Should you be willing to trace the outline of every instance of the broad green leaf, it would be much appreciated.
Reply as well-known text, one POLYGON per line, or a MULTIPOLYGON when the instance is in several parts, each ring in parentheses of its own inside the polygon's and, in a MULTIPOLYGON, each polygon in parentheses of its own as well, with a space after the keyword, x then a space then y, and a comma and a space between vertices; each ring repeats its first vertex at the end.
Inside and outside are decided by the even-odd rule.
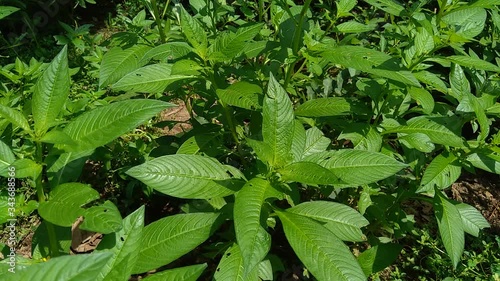
POLYGON ((463 147, 464 145, 462 138, 456 134, 446 127, 440 124, 425 116, 420 116, 412 118, 408 121, 406 125, 398 126, 394 127, 382 132, 382 134, 397 133, 406 133, 404 134, 421 133, 427 135, 433 143, 446 145, 458 147, 463 147))
POLYGON ((16 11, 20 10, 19 8, 10 6, 0 6, 0 20, 10 15, 11 14, 15 13, 16 11))
POLYGON ((470 162, 474 167, 493 173, 500 174, 500 156, 496 153, 489 151, 482 151, 480 152, 474 153, 467 156, 466 160, 470 162))
POLYGON ((334 202, 322 201, 315 201, 311 202, 305 202, 288 209, 286 211, 313 219, 323 223, 325 227, 331 231, 341 240, 346 241, 360 242, 366 240, 366 236, 362 233, 361 228, 368 225, 369 223, 360 213, 346 205, 334 202))
POLYGON ((392 264, 398 257, 403 247, 397 244, 378 244, 365 251, 358 256, 358 261, 363 269, 366 276, 369 276, 374 273, 381 271, 392 264))
MULTIPOLYGON (((38 210, 39 215, 44 219, 56 225, 67 227, 71 226, 77 218, 84 215, 85 211, 82 206, 90 202, 100 198, 99 193, 88 185, 79 183, 66 183, 58 186, 50 192, 50 196, 48 201, 42 202, 40 204, 38 210)), ((85 219, 91 219, 86 217, 85 219)))
POLYGON ((269 194, 268 190, 272 188, 268 181, 260 178, 254 178, 246 183, 242 189, 237 193, 234 206, 234 224, 237 242, 240 248, 243 261, 244 273, 245 277, 262 261, 269 251, 271 246, 271 237, 260 223, 268 218, 263 218, 262 209, 263 205, 269 194))
POLYGON ((12 151, 8 145, 1 141, 0 142, 0 171, 2 171, 12 164, 16 159, 15 156, 12 151))
POLYGON ((294 162, 297 162, 301 160, 304 155, 305 148, 306 142, 306 138, 307 134, 305 129, 301 122, 297 120, 295 120, 294 133, 292 143, 291 151, 293 155, 294 162))
POLYGON ((464 249, 465 240, 464 237, 464 230, 461 217, 459 211, 456 206, 449 201, 440 191, 436 189, 434 199, 434 208, 440 234, 445 248, 452 262, 454 268, 456 268, 464 249))
POLYGON ((142 206, 126 217, 122 223, 122 228, 113 235, 105 235, 97 247, 96 252, 103 251, 109 251, 113 254, 99 274, 96 281, 102 281, 127 280, 130 276, 132 272, 132 265, 136 263, 141 244, 141 237, 144 224, 144 206, 142 206))
POLYGON ((231 85, 225 89, 217 89, 217 95, 221 101, 225 103, 230 105, 239 107, 250 110, 260 110, 262 102, 262 89, 258 85, 249 83, 250 82, 240 81, 242 82, 237 82, 231 85))
POLYGON ((410 148, 414 148, 420 151, 425 153, 429 153, 433 151, 435 149, 435 145, 434 144, 428 136, 422 133, 412 133, 399 137, 399 139, 404 141, 408 143, 410 146, 410 148))
POLYGON ((288 182, 298 182, 306 184, 315 185, 317 184, 326 185, 340 184, 339 180, 334 173, 327 169, 315 163, 311 162, 296 162, 288 165, 278 170, 282 180, 288 182))
POLYGON ((70 79, 67 54, 67 47, 65 46, 49 65, 48 67, 38 79, 33 91, 32 104, 32 110, 34 122, 35 132, 37 136, 42 136, 55 122, 69 94, 70 84, 70 79))
POLYGON ((41 142, 55 144, 71 145, 75 145, 75 142, 65 133, 63 131, 54 129, 48 132, 41 138, 40 139, 41 142))
POLYGON ((180 198, 203 199, 218 197, 223 197, 235 193, 241 185, 242 181, 234 177, 230 170, 213 158, 196 155, 175 154, 171 155, 162 156, 135 167, 128 170, 127 174, 138 179, 147 185, 162 193, 180 198))
POLYGON ((294 123, 294 118, 292 104, 286 92, 271 73, 267 91, 263 105, 263 117, 262 134, 265 143, 271 147, 272 155, 271 166, 283 166, 292 160, 291 150, 293 137, 294 123))
MULTIPOLYGON (((43 258, 50 258, 50 249, 51 249, 48 230, 47 229, 47 224, 50 223, 46 221, 42 221, 40 225, 36 229, 33 235, 31 246, 32 259, 39 260, 43 258)), ((52 225, 54 232, 58 249, 60 255, 66 255, 70 252, 72 241, 72 237, 71 228, 52 225)))
POLYGON ((411 96, 417 103, 417 104, 421 106, 425 114, 431 114, 434 108, 434 99, 432 95, 426 90, 422 88, 410 87, 408 90, 408 92, 411 96))
POLYGON ((273 163, 273 157, 274 155, 271 146, 266 143, 262 141, 255 140, 248 138, 246 140, 247 145, 252 148, 252 149, 255 153, 256 154, 258 159, 270 165, 273 163))
POLYGON ((148 281, 166 281, 164 280, 173 281, 196 281, 207 267, 206 263, 200 264, 171 269, 164 270, 148 276, 141 280, 148 281))
POLYGON ((417 72, 414 72, 413 75, 421 82, 433 87, 433 88, 442 93, 448 93, 448 88, 447 86, 441 78, 437 75, 431 72, 427 71, 421 71, 417 72))
POLYGON ((353 123, 355 124, 350 124, 344 128, 338 139, 347 139, 351 141, 354 145, 354 149, 365 150, 375 152, 379 152, 381 148, 382 144, 382 136, 373 127, 368 124, 362 123, 353 123))
POLYGON ((122 218, 118 209, 111 201, 107 200, 101 205, 97 206, 93 206, 85 210, 83 215, 85 219, 81 225, 80 224, 80 229, 105 234, 109 234, 117 231, 122 228, 122 218))
POLYGON ((309 155, 316 153, 325 151, 327 149, 331 142, 331 140, 325 137, 324 136, 323 132, 316 127, 311 127, 310 129, 306 130, 306 135, 305 146, 304 151, 301 158, 303 158, 309 155))
POLYGON ((488 222, 478 210, 472 206, 464 203, 458 203, 454 205, 459 211, 463 226, 465 232, 477 237, 479 236, 479 231, 485 228, 489 228, 491 226, 488 222))
POLYGON ((27 120, 23 114, 17 110, 8 107, 0 104, 0 116, 4 118, 14 125, 15 126, 19 127, 26 131, 30 132, 32 130, 31 129, 27 120))
POLYGON ((458 163, 455 155, 451 153, 444 152, 439 155, 435 157, 425 170, 424 174, 422 178, 420 186, 416 192, 432 192, 435 187, 442 189, 446 188, 452 185, 459 177, 461 173, 461 167, 458 163))
POLYGON ((192 250, 209 238, 212 233, 218 226, 217 219, 220 214, 212 213, 192 213, 190 214, 183 214, 175 215, 163 218, 148 225, 143 229, 140 248, 137 261, 133 267, 132 273, 142 273, 170 263, 192 250))
POLYGON ((329 48, 327 51, 323 52, 323 56, 332 63, 355 69, 404 83, 413 86, 419 87, 420 85, 416 78, 412 75, 410 71, 401 65, 399 61, 387 54, 374 50, 358 46, 340 46, 338 47, 329 48))
POLYGON ((94 152, 94 148, 90 150, 83 151, 77 152, 69 152, 58 155, 56 160, 52 163, 48 163, 47 175, 50 182, 50 186, 53 188, 60 184, 77 180, 81 173, 85 162, 88 158, 94 152))
POLYGON ((171 75, 172 68, 172 64, 161 63, 145 66, 137 69, 127 74, 111 86, 113 90, 118 91, 138 92, 147 93, 161 93, 171 84, 178 81, 195 78, 195 76, 189 75, 171 75))
POLYGON ((469 2, 466 7, 475 7, 490 8, 494 7, 496 5, 500 5, 500 0, 476 0, 471 3, 469 2))
POLYGON ((500 67, 497 66, 489 62, 485 61, 481 59, 468 56, 458 55, 453 55, 455 56, 450 56, 446 57, 446 59, 456 64, 474 69, 479 69, 483 70, 496 72, 500 72, 500 67))
POLYGON ((194 48, 199 56, 204 60, 207 56, 208 42, 206 32, 199 22, 194 18, 181 6, 179 13, 180 13, 180 26, 183 33, 187 40, 194 48))
MULTIPOLYGON (((15 178, 21 179, 22 178, 26 178, 31 177, 29 178, 35 179, 39 176, 42 171, 42 165, 39 164, 29 159, 25 158, 23 159, 18 159, 14 161, 10 164, 15 170, 15 178)), ((8 169, 0 169, 0 176, 7 177, 9 177, 9 173, 8 169)))
POLYGON ((336 25, 336 31, 342 33, 359 33, 371 31, 375 29, 377 25, 370 24, 366 25, 355 21, 348 21, 340 24, 336 25))
POLYGON ((216 61, 224 61, 233 59, 244 50, 246 46, 246 42, 254 38, 259 32, 263 26, 262 22, 248 26, 240 27, 234 33, 227 31, 220 34, 215 38, 214 44, 210 46, 210 50, 209 59, 216 61))
POLYGON ((243 258, 241 253, 240 248, 237 244, 235 244, 227 250, 223 255, 217 267, 214 277, 214 281, 259 281, 258 274, 258 266, 254 270, 245 276, 244 268, 243 263, 243 258))
POLYGON ((404 6, 398 2, 393 0, 363 0, 366 2, 371 5, 388 13, 397 16, 401 16, 402 14, 405 10, 404 6))
POLYGON ((417 29, 417 33, 415 36, 414 40, 414 44, 416 52, 415 55, 416 57, 420 57, 429 53, 434 49, 434 41, 433 34, 428 31, 428 29, 422 27, 418 27, 417 29))
POLYGON ((350 11, 356 6, 357 2, 357 0, 341 0, 335 2, 337 9, 337 17, 345 17, 351 15, 350 11))
POLYGON ((66 151, 74 151, 74 152, 93 149, 104 145, 135 128, 148 120, 163 110, 174 105, 163 101, 135 99, 122 101, 99 107, 83 114, 73 120, 62 130, 79 145, 65 148, 66 151))
POLYGON ((71 281, 94 281, 102 268, 111 256, 111 253, 101 253, 99 254, 88 254, 72 256, 64 256, 50 259, 49 261, 29 266, 25 269, 17 271, 15 274, 8 274, 1 280, 8 281, 33 280, 46 281, 58 280, 71 281))
POLYGON ((271 281, 274 280, 273 272, 273 268, 270 260, 268 259, 267 259, 258 264, 258 277, 262 280, 267 280, 271 281))
MULTIPOLYGON (((477 122, 479 123, 480 129, 480 133, 478 137, 479 142, 480 141, 485 141, 488 136, 489 136, 490 130, 490 121, 489 121, 484 108, 483 107, 477 97, 470 93, 467 93, 467 97, 470 104, 477 118, 477 122)), ((457 110, 458 112, 458 108, 457 106, 457 110)))
POLYGON ((336 280, 348 281, 367 280, 360 266, 347 246, 329 230, 317 222, 306 217, 287 212, 276 211, 282 223, 286 237, 294 251, 307 268, 318 280, 325 281, 338 281, 336 280))
POLYGON ((208 154, 209 151, 213 151, 217 141, 218 134, 196 134, 185 141, 179 148, 175 154, 188 154, 192 155, 197 154, 204 152, 208 154))
POLYGON ((189 59, 182 59, 177 61, 172 65, 171 74, 174 75, 186 76, 190 76, 194 77, 199 76, 204 67, 201 65, 196 61, 189 59))
POLYGON ((331 97, 327 98, 321 98, 309 100, 302 104, 297 107, 295 114, 299 116, 314 117, 318 117, 337 116, 342 115, 361 114, 365 114, 369 113, 369 109, 364 105, 360 103, 355 100, 349 98, 337 97, 331 97))
POLYGON ((137 69, 147 62, 141 61, 141 59, 145 54, 145 53, 151 49, 149 46, 141 45, 134 45, 134 46, 123 50, 121 47, 116 47, 109 50, 103 57, 100 68, 99 79, 99 88, 102 89, 116 82, 129 73, 137 69))
POLYGON ((450 94, 454 97, 459 101, 461 101, 464 96, 465 96, 472 91, 471 90, 470 84, 461 66, 457 64, 452 64, 451 67, 450 75, 449 75, 451 90, 450 94))
POLYGON ((472 38, 480 34, 484 28, 485 23, 487 16, 486 10, 482 8, 476 7, 477 8, 457 9, 452 11, 444 15, 441 20, 448 25, 453 30, 458 34, 468 38, 472 38))
POLYGON ((186 56, 193 51, 192 47, 185 42, 169 42, 155 47, 146 52, 141 59, 140 65, 145 65, 151 60, 157 60, 161 62, 166 62, 175 61, 181 58, 186 56))
POLYGON ((379 181, 395 174, 406 166, 406 164, 399 162, 385 154, 372 152, 362 150, 344 149, 336 151, 329 151, 313 154, 304 158, 304 161, 308 161, 316 163, 330 170, 344 183, 348 186, 358 186, 379 181))

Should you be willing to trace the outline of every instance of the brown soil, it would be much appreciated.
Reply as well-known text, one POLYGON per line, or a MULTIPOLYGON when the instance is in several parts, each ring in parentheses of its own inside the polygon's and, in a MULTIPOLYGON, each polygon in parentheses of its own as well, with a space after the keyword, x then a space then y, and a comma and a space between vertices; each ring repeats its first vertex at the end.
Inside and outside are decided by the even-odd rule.
POLYGON ((179 106, 167 109, 161 113, 160 121, 170 121, 172 124, 163 128, 161 132, 165 135, 169 135, 173 136, 183 132, 187 131, 192 128, 191 123, 190 125, 189 121, 191 117, 184 102, 180 100, 173 102, 179 106))

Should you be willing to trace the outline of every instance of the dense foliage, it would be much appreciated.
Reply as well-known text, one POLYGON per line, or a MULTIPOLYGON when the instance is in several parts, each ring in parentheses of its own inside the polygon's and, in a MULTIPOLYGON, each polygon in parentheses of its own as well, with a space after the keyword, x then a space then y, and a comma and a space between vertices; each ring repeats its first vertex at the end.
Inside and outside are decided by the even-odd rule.
MULTIPOLYGON (((0 223, 8 223, 11 209, 19 219, 36 211, 42 221, 34 234, 31 260, 18 257, 15 274, 8 274, 8 259, 1 262, 2 280, 128 280, 131 275, 140 274, 147 280, 196 280, 203 275, 216 280, 277 280, 295 254, 303 265, 307 280, 366 280, 392 264, 402 252, 401 239, 413 235, 436 237, 421 230, 404 206, 419 201, 432 205, 445 263, 453 267, 451 281, 468 272, 462 260, 467 235, 478 237, 489 224, 474 206, 452 200, 446 192, 464 170, 473 173, 478 169, 500 175, 500 133, 498 128, 500 113, 500 62, 497 44, 500 32, 499 1, 419 0, 402 4, 392 0, 282 1, 190 1, 184 4, 143 0, 132 18, 124 14, 112 24, 122 30, 106 38, 89 34, 90 25, 74 27, 61 23, 66 33, 55 36, 57 43, 64 46, 50 63, 19 58, 0 68, 2 80, 0 103, 0 175, 17 183, 15 201, 7 188, 0 196, 0 223), (165 195, 185 203, 179 212, 145 224, 145 206, 129 211, 129 206, 99 193, 100 187, 86 184, 83 168, 93 162, 104 162, 105 171, 116 176, 120 192, 130 194, 136 186, 150 197, 165 195), (157 127, 169 125, 153 117, 181 103, 190 115, 190 129, 174 137, 161 136, 157 127), (69 256, 75 220, 84 217, 78 229, 105 234, 93 253, 69 256), (170 266, 192 251, 216 262, 170 266)), ((478 278, 498 278, 500 257, 478 278)), ((0 6, 0 22, 19 11, 11 6, 0 6)))

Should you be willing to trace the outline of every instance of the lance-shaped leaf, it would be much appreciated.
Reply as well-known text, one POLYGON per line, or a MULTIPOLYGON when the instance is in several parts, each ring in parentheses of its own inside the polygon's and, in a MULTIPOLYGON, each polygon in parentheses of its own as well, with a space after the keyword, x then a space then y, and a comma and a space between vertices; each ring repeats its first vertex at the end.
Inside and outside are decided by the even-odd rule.
POLYGON ((132 265, 136 262, 140 249, 142 232, 144 225, 144 206, 141 207, 126 217, 122 223, 122 229, 111 235, 105 235, 97 247, 96 252, 103 251, 109 251, 113 254, 101 271, 96 279, 99 281, 103 280, 107 281, 120 280, 125 280, 129 278, 132 272, 132 265))
POLYGON ((246 183, 242 189, 237 193, 234 208, 234 219, 236 238, 240 248, 243 259, 244 275, 248 274, 264 259, 271 247, 271 237, 262 226, 261 222, 266 220, 262 214, 262 207, 270 192, 271 187, 270 183, 266 180, 258 178, 254 178, 246 183))
POLYGON ((296 162, 300 161, 303 157, 305 149, 306 143, 306 131, 304 127, 300 121, 296 120, 295 119, 294 128, 294 133, 293 137, 291 150, 293 157, 294 162, 296 162))
POLYGON ((254 38, 259 32, 262 28, 263 24, 259 23, 257 24, 253 24, 249 26, 240 27, 234 32, 227 31, 219 34, 215 40, 214 44, 210 46, 210 50, 209 59, 216 61, 224 61, 233 59, 244 50, 246 46, 246 42, 254 38))
POLYGON ((341 183, 335 174, 329 170, 315 163, 311 162, 296 162, 288 165, 278 170, 279 175, 280 173, 282 181, 293 182, 298 182, 306 184, 316 185, 319 184, 324 185, 328 185, 341 184, 341 183))
POLYGON ((181 29, 185 36, 187 41, 193 46, 197 53, 201 58, 205 59, 206 57, 208 46, 208 42, 206 32, 199 22, 194 18, 181 6, 179 13, 180 13, 180 25, 181 29))
POLYGON ((173 107, 174 105, 166 102, 155 100, 140 100, 127 100, 114 103, 97 108, 81 115, 68 124, 63 131, 72 139, 77 143, 77 146, 63 147, 67 151, 74 151, 74 152, 93 149, 106 144, 137 127, 168 107, 173 107))
POLYGON ((313 154, 305 158, 304 161, 308 161, 316 163, 330 170, 347 186, 358 186, 379 181, 393 175, 408 165, 400 162, 384 154, 361 150, 345 149, 336 151, 330 151, 313 154))
POLYGON ((461 173, 461 167, 457 161, 457 157, 453 154, 446 151, 435 157, 427 167, 422 178, 420 186, 417 192, 432 192, 435 187, 442 189, 446 188, 452 185, 459 177, 461 173))
POLYGON ((334 116, 349 115, 354 113, 361 114, 366 114, 370 112, 368 108, 363 104, 353 99, 341 97, 330 97, 328 98, 321 98, 309 100, 302 104, 297 107, 295 114, 299 116, 314 117, 323 117, 334 116))
POLYGON ((264 99, 263 112, 263 118, 262 133, 264 141, 272 150, 271 166, 282 166, 291 161, 292 158, 291 151, 293 137, 294 123, 294 118, 292 104, 286 92, 277 81, 271 73, 266 95, 264 99))
POLYGON ((444 197, 440 190, 435 189, 434 204, 435 214, 438 224, 439 231, 446 251, 451 259, 454 268, 456 268, 464 249, 465 240, 464 235, 464 230, 461 217, 459 211, 455 205, 451 203, 448 199, 444 197))
POLYGON ((354 145, 354 149, 365 150, 375 152, 379 152, 382 146, 382 136, 373 127, 368 124, 360 123, 353 123, 355 124, 350 124, 344 128, 338 139, 347 139, 351 141, 354 145))
POLYGON ((156 93, 164 91, 169 85, 177 81, 194 78, 196 76, 188 75, 171 75, 172 68, 172 64, 160 63, 142 67, 127 74, 111 86, 113 90, 118 91, 140 92, 145 93, 156 93))
POLYGON ((53 125, 61 110, 69 94, 70 84, 70 79, 67 55, 67 48, 66 45, 54 59, 38 80, 33 90, 32 110, 36 135, 41 136, 53 125))
POLYGON ((175 61, 187 55, 193 51, 192 47, 185 42, 169 42, 158 46, 146 52, 141 59, 141 65, 147 64, 151 59, 158 60, 162 62, 175 61))
POLYGON ((474 8, 455 9, 450 12, 445 14, 442 18, 442 22, 447 24, 458 34, 468 38, 472 38, 480 34, 484 28, 487 17, 487 13, 485 9, 477 7, 472 7, 474 8))
POLYGON ((121 229, 122 227, 122 218, 120 212, 116 206, 112 202, 108 200, 101 205, 91 207, 85 210, 83 215, 85 219, 79 227, 83 230, 98 232, 104 234, 109 234, 121 229))
POLYGON ((462 220, 463 228, 465 232, 477 237, 479 236, 479 231, 490 226, 488 222, 478 210, 472 206, 464 203, 454 203, 460 214, 461 220, 462 220))
POLYGON ((220 100, 230 105, 239 107, 250 110, 257 110, 261 109, 262 99, 262 89, 258 85, 249 83, 244 81, 237 82, 224 89, 217 89, 217 95, 220 100))
MULTIPOLYGON (((35 179, 39 176, 42 171, 42 165, 37 163, 30 159, 24 158, 22 159, 18 159, 14 161, 10 164, 15 170, 15 178, 26 178, 31 177, 29 178, 35 179)), ((0 169, 0 176, 7 177, 9 177, 9 172, 8 170, 4 168, 5 169, 0 169)))
POLYGON ((409 120, 406 125, 398 126, 387 130, 382 132, 382 134, 395 133, 407 133, 405 134, 419 133, 426 134, 430 139, 433 143, 446 145, 458 147, 463 147, 464 143, 461 137, 456 134, 446 127, 440 124, 425 116, 419 116, 409 120))
POLYGON ((496 72, 500 72, 500 67, 497 66, 491 63, 478 58, 467 56, 459 55, 455 55, 453 56, 449 56, 445 59, 449 60, 454 63, 467 67, 474 69, 479 69, 483 70, 496 72))
POLYGON ((87 160, 94 151, 93 149, 89 150, 76 152, 70 152, 64 153, 56 157, 58 158, 52 162, 47 162, 48 164, 47 175, 50 182, 50 186, 54 188, 60 184, 77 180, 81 173, 86 160, 87 160))
POLYGON ((67 227, 71 226, 78 217, 83 215, 85 210, 82 206, 90 202, 100 198, 99 193, 88 185, 79 183, 68 183, 60 185, 50 192, 49 201, 41 202, 38 209, 38 212, 42 218, 56 225, 67 227))
POLYGON ((19 127, 26 131, 31 131, 31 129, 28 122, 23 114, 17 110, 8 107, 0 104, 0 116, 4 118, 14 125, 15 126, 19 127))
POLYGON ((6 281, 33 280, 54 280, 77 281, 94 281, 102 268, 111 256, 111 253, 101 253, 97 254, 88 254, 73 256, 64 256, 51 259, 49 261, 29 266, 24 269, 18 271, 14 274, 5 274, 2 279, 6 281))
POLYGON ((253 271, 245 275, 243 263, 243 257, 241 253, 240 248, 237 244, 235 244, 227 250, 223 255, 217 267, 214 277, 214 281, 258 281, 258 267, 255 267, 253 271))
POLYGON ((354 256, 346 245, 328 229, 327 229, 318 222, 306 217, 291 213, 278 211, 277 213, 282 223, 286 237, 294 251, 307 268, 318 280, 340 281, 356 281, 367 280, 360 266, 354 256))
POLYGON ((370 5, 382 10, 388 13, 397 16, 401 16, 403 12, 404 13, 405 9, 403 5, 402 5, 398 2, 394 0, 363 0, 366 2, 370 5))
POLYGON ((162 156, 128 170, 127 174, 139 180, 158 191, 168 195, 183 198, 192 198, 205 199, 217 197, 223 197, 232 194, 241 187, 242 181, 234 178, 232 172, 225 166, 220 163, 215 159, 198 155, 192 155, 177 154, 162 156))
POLYGON ((361 228, 368 225, 369 223, 360 213, 346 205, 333 202, 323 201, 316 201, 312 202, 305 202, 288 209, 286 211, 313 219, 323 223, 325 227, 331 231, 339 238, 344 241, 350 241, 357 242, 366 241, 366 236, 362 233, 361 228))
POLYGON ((200 264, 171 269, 165 270, 151 275, 141 280, 148 281, 162 281, 166 280, 171 281, 196 281, 207 267, 206 263, 200 264))
POLYGON ((0 6, 0 19, 2 19, 19 10, 20 10, 19 8, 10 6, 0 6))
POLYGON ((218 223, 217 219, 220 214, 212 213, 192 213, 190 214, 181 214, 163 218, 148 225, 143 229, 139 254, 137 261, 133 267, 132 273, 142 273, 159 267, 168 264, 173 261, 192 250, 209 238, 212 233, 218 227, 218 223))
POLYGON ((12 164, 16 159, 15 160, 15 156, 12 151, 8 145, 1 141, 0 142, 0 171, 2 171, 12 164))
POLYGON ((148 61, 141 61, 141 59, 147 51, 151 49, 151 47, 143 45, 135 45, 135 46, 125 49, 118 47, 110 49, 104 56, 100 67, 99 80, 99 88, 101 89, 109 85, 114 83, 124 76, 140 67, 148 61))
POLYGON ((492 173, 500 174, 500 156, 499 154, 492 151, 491 151, 485 150, 487 151, 479 151, 479 152, 468 155, 466 159, 475 167, 492 173))

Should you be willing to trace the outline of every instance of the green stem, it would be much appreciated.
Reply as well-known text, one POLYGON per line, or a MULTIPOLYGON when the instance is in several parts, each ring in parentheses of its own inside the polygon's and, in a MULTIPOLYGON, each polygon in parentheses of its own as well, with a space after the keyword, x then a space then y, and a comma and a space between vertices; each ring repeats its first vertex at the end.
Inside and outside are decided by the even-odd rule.
POLYGON ((154 18, 158 28, 161 43, 165 43, 166 42, 166 38, 161 22, 161 18, 158 7, 156 1, 157 0, 151 0, 152 8, 153 8, 154 18))

